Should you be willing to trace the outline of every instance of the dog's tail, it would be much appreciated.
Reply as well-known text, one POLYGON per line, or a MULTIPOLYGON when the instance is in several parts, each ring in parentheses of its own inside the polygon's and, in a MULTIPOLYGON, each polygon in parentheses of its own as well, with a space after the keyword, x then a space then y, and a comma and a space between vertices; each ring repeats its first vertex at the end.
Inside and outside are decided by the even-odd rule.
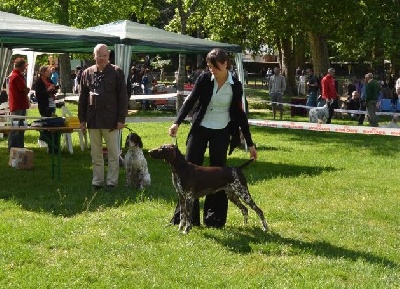
POLYGON ((250 159, 238 167, 240 169, 242 169, 246 167, 255 160, 253 159, 255 158, 252 158, 250 159))

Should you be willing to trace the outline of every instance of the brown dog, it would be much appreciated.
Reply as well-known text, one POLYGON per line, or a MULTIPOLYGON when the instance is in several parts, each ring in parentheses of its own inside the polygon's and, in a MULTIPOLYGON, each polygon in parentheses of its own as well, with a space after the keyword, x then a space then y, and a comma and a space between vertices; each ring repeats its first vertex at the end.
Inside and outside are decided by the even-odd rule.
POLYGON ((252 199, 248 189, 246 180, 242 172, 243 168, 253 161, 252 159, 237 167, 206 167, 195 165, 187 161, 175 145, 164 145, 160 147, 149 151, 151 157, 157 159, 163 159, 171 165, 172 173, 172 180, 179 197, 180 209, 180 219, 179 230, 184 229, 183 233, 188 233, 192 226, 191 222, 193 205, 194 200, 200 197, 214 193, 220 190, 224 190, 228 197, 241 211, 244 218, 244 222, 247 223, 248 215, 248 209, 240 200, 244 201, 248 205, 257 213, 262 222, 263 230, 267 230, 268 228, 263 212, 255 203, 252 199))

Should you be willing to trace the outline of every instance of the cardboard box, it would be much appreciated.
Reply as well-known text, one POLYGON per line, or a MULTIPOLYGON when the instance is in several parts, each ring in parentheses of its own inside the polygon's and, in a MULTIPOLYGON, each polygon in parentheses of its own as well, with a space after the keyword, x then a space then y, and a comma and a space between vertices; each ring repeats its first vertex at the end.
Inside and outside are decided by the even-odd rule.
POLYGON ((33 165, 34 155, 33 151, 25 148, 21 148, 11 147, 10 151, 9 164, 12 167, 19 169, 29 169, 33 168, 33 165))

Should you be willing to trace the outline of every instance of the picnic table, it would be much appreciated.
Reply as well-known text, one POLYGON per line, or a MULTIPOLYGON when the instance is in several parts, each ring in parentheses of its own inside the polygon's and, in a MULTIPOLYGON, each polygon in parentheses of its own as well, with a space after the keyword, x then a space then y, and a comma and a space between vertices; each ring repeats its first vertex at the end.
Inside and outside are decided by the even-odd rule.
MULTIPOLYGON (((74 129, 79 129, 79 127, 49 127, 27 126, 0 126, 0 133, 9 133, 13 131, 49 131, 51 134, 51 140, 48 140, 55 144, 54 133, 72 133, 74 129)), ((58 181, 61 177, 61 162, 60 149, 57 153, 57 158, 55 158, 54 149, 54 145, 52 145, 53 151, 51 154, 51 167, 52 179, 56 178, 55 177, 55 170, 57 167, 57 171, 58 181)))

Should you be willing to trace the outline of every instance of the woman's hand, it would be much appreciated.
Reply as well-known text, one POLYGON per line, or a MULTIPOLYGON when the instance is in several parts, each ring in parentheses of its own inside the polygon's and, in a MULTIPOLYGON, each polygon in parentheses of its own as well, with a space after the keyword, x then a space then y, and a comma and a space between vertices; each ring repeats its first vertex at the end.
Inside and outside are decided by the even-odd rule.
POLYGON ((253 158, 256 162, 257 158, 257 151, 255 146, 254 145, 250 147, 248 147, 250 155, 250 158, 253 158))
POLYGON ((172 124, 170 128, 169 129, 169 135, 172 137, 176 137, 178 131, 179 125, 177 124, 172 124))

